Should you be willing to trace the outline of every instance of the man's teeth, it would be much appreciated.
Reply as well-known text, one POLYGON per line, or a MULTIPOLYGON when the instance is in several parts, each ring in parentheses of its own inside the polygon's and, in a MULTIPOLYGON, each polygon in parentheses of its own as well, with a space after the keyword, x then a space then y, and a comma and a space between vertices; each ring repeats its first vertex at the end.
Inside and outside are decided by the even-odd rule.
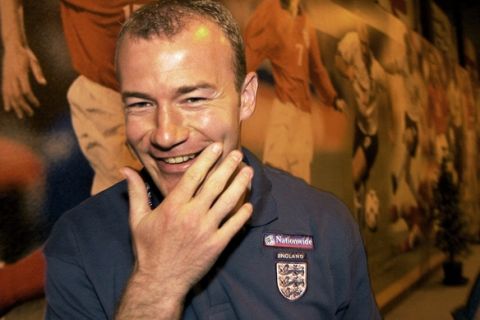
POLYGON ((182 156, 180 156, 168 158, 163 159, 166 163, 173 164, 177 164, 185 162, 194 158, 195 156, 193 153, 192 155, 182 156))

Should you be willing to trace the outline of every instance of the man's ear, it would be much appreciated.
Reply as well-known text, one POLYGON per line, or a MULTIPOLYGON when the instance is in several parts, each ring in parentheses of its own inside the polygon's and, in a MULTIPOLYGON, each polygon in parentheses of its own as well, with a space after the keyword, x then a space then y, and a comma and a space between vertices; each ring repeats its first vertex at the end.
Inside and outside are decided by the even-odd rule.
POLYGON ((255 72, 251 72, 246 75, 242 88, 240 98, 240 120, 242 121, 248 119, 253 113, 255 109, 256 103, 256 98, 258 86, 258 78, 255 72))

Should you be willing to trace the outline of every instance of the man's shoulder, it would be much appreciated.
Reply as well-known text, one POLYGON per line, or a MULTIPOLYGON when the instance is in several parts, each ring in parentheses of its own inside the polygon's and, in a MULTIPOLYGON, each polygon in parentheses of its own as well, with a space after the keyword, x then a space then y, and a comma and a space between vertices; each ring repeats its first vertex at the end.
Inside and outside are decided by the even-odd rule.
POLYGON ((318 205, 319 201, 324 206, 339 206, 346 210, 346 207, 342 201, 335 195, 327 191, 316 188, 308 184, 304 180, 294 176, 289 173, 269 166, 265 166, 265 173, 272 183, 272 187, 275 194, 280 194, 285 196, 285 199, 297 199, 294 202, 300 203, 304 205, 310 205, 308 204, 318 205))
POLYGON ((308 184, 302 179, 295 177, 288 173, 268 166, 265 166, 265 173, 272 184, 272 194, 281 213, 285 209, 289 210, 284 215, 299 217, 308 221, 315 221, 318 223, 339 223, 345 225, 354 225, 354 221, 348 207, 333 193, 318 189, 308 184))
POLYGON ((87 199, 75 207, 64 213, 55 224, 48 239, 45 251, 47 254, 53 251, 59 252, 63 246, 71 245, 73 242, 85 244, 97 242, 101 239, 106 239, 113 238, 126 233, 128 234, 128 196, 126 182, 122 181, 108 189, 87 199))
POLYGON ((314 187, 309 184, 302 179, 293 175, 290 173, 281 169, 276 168, 267 164, 263 166, 265 174, 272 183, 282 189, 288 189, 293 192, 297 191, 317 194, 318 195, 325 193, 325 192, 314 187))
POLYGON ((128 194, 126 182, 122 181, 103 191, 95 195, 90 197, 68 211, 64 213, 60 219, 74 221, 78 223, 82 221, 88 221, 92 219, 104 219, 113 216, 117 216, 118 212, 123 210, 128 209, 128 194))

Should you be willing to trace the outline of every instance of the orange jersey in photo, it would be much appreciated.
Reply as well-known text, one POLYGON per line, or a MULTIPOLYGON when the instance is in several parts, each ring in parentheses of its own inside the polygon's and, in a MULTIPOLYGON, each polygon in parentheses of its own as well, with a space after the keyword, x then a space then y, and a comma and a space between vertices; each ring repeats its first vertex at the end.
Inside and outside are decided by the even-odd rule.
POLYGON ((275 84, 275 93, 282 102, 290 102, 302 110, 310 112, 311 108, 310 104, 311 100, 310 83, 312 83, 324 104, 329 105, 333 104, 336 94, 322 60, 315 29, 311 27, 306 16, 301 12, 295 17, 281 7, 279 0, 265 0, 257 8, 253 14, 246 28, 245 35, 245 41, 247 64, 248 71, 255 71, 265 59, 270 60, 275 84))

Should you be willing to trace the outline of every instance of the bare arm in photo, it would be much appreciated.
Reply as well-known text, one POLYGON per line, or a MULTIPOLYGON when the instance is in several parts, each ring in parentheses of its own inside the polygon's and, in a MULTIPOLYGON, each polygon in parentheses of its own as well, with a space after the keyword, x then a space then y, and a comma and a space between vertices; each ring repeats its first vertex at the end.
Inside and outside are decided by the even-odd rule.
POLYGON ((4 50, 2 60, 2 89, 3 105, 6 112, 13 111, 19 119, 34 115, 34 107, 39 107, 40 104, 31 87, 29 77, 31 72, 35 81, 42 85, 46 85, 46 80, 44 76, 40 65, 34 53, 29 47, 24 28, 23 9, 23 4, 21 0, 0 0, 0 18, 2 31, 1 36, 4 50))

